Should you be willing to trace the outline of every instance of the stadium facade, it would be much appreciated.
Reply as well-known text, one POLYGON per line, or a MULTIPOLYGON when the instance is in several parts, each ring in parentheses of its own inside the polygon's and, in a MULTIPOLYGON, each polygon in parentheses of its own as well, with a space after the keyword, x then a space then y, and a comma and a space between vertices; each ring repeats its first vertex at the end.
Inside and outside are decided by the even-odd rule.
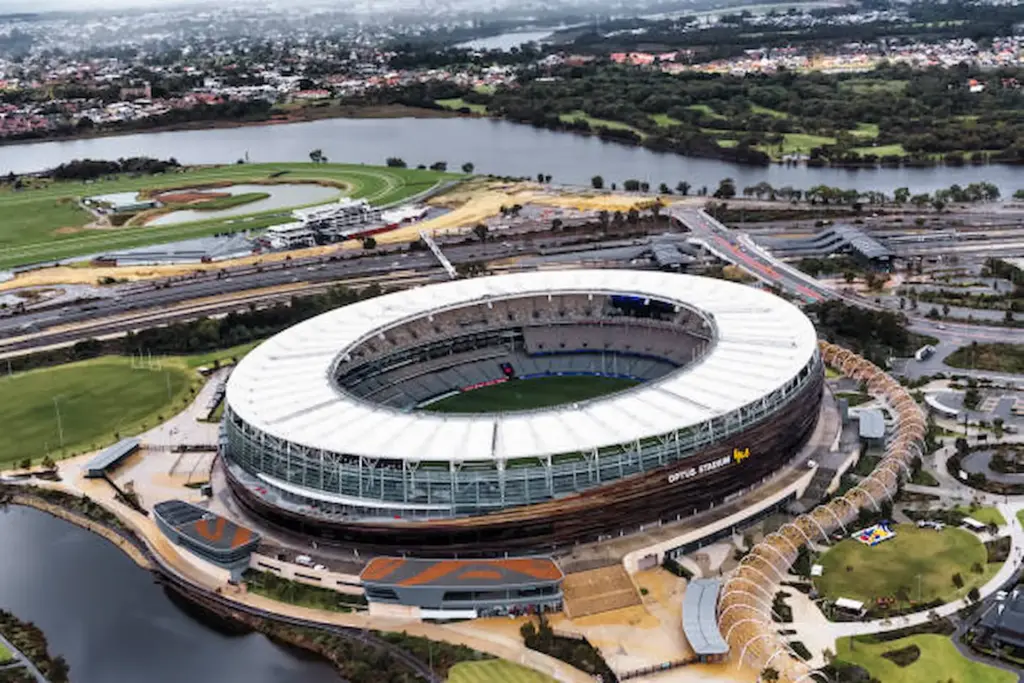
POLYGON ((228 482, 241 504, 273 525, 338 542, 440 555, 538 551, 613 535, 648 523, 675 520, 726 501, 762 483, 788 462, 813 430, 823 392, 823 369, 812 324, 795 306, 766 292, 720 280, 648 271, 575 270, 524 273, 456 281, 385 295, 324 314, 278 334, 245 357, 228 382, 221 448, 228 482), (420 410, 440 398, 484 386, 550 375, 574 374, 628 377, 642 384, 618 393, 548 409, 489 414, 438 414, 420 410))

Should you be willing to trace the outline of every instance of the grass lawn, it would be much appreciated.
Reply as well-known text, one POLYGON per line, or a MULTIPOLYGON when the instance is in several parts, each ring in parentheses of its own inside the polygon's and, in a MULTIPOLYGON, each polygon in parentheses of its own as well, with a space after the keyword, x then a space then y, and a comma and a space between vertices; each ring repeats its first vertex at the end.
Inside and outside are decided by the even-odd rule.
POLYGON ((222 363, 228 363, 233 359, 236 361, 241 360, 247 353, 260 344, 264 340, 259 340, 237 346, 210 352, 180 357, 188 367, 193 369, 205 366, 210 366, 216 361, 222 363))
POLYGON ((555 376, 521 380, 514 380, 461 393, 427 406, 424 410, 433 412, 456 413, 488 413, 539 408, 581 401, 628 388, 637 384, 634 380, 593 376, 555 376))
POLYGON ((826 379, 834 379, 844 376, 839 371, 830 367, 825 367, 826 379))
POLYGON ((754 104, 751 104, 751 112, 754 114, 761 114, 770 116, 770 117, 779 119, 788 118, 788 114, 784 112, 754 104))
POLYGON ((92 230, 81 227, 93 218, 76 206, 79 197, 117 192, 194 187, 217 182, 256 183, 263 181, 310 181, 343 188, 345 195, 366 199, 375 204, 388 204, 425 191, 441 181, 453 179, 461 176, 414 169, 399 169, 349 164, 276 163, 187 168, 179 172, 133 178, 126 176, 89 183, 68 181, 45 183, 40 187, 17 191, 0 189, 0 268, 197 237, 244 229, 256 229, 281 222, 287 211, 277 210, 262 212, 243 217, 218 218, 175 225, 126 227, 117 229, 92 230))
POLYGON ((652 114, 650 117, 658 127, 668 127, 678 125, 682 122, 666 114, 661 113, 659 114, 652 114))
POLYGON ((988 506, 982 507, 958 506, 955 510, 984 524, 994 523, 999 526, 1006 525, 1006 520, 996 507, 988 506))
POLYGON ((447 683, 554 683, 555 679, 541 673, 514 663, 498 659, 458 663, 449 670, 447 683))
POLYGON ((902 587, 914 601, 927 603, 937 599, 948 602, 964 596, 972 587, 983 585, 998 568, 998 564, 988 565, 985 546, 973 535, 965 530, 947 527, 941 531, 920 529, 910 523, 896 526, 896 537, 872 548, 852 539, 845 539, 821 556, 819 562, 824 568, 823 576, 815 579, 815 584, 823 595, 833 600, 843 596, 861 601, 867 606, 874 605, 876 598, 894 597, 902 587), (960 573, 965 585, 959 591, 952 582, 953 573, 960 573), (971 571, 976 563, 984 569, 981 574, 971 571), (920 575, 920 600, 918 595, 920 575))
POLYGON ((782 148, 782 154, 809 154, 813 148, 835 143, 835 138, 831 137, 815 135, 803 133, 785 133, 782 148))
POLYGON ((726 148, 730 148, 738 146, 738 140, 725 138, 717 138, 716 141, 719 147, 726 148))
POLYGON ((905 156, 907 152, 900 143, 874 146, 866 146, 853 148, 853 151, 861 155, 872 154, 879 156, 905 156))
POLYGON ((474 103, 470 103, 461 98, 449 98, 435 101, 438 105, 447 109, 458 110, 464 108, 468 109, 475 114, 487 114, 488 112, 486 105, 474 103))
POLYGON ((694 105, 689 105, 687 108, 701 113, 707 117, 724 120, 726 117, 715 112, 709 105, 703 104, 698 104, 694 105))
POLYGON ((959 348, 944 360, 946 364, 958 368, 969 368, 1010 373, 1024 373, 1024 344, 981 344, 965 346, 959 348))
POLYGON ((579 110, 564 114, 558 115, 561 122, 570 123, 581 120, 586 122, 592 129, 599 126, 611 129, 626 130, 632 131, 641 137, 645 137, 645 133, 628 124, 612 120, 592 117, 579 110))
POLYGON ((961 655, 948 637, 936 634, 923 634, 886 642, 873 643, 864 638, 854 641, 848 637, 837 640, 837 659, 863 667, 875 678, 885 683, 922 683, 936 681, 953 681, 957 683, 1016 683, 1017 675, 982 663, 972 662, 961 655), (903 667, 881 655, 917 645, 920 651, 918 659, 903 667))
POLYGON ((879 95, 896 94, 902 93, 910 81, 893 79, 886 80, 878 79, 859 79, 855 78, 844 81, 840 83, 840 89, 847 89, 859 94, 875 94, 879 95))
POLYGON ((132 369, 130 358, 112 356, 49 368, 35 370, 0 379, 0 422, 6 426, 0 431, 0 467, 10 467, 24 458, 40 459, 49 452, 53 459, 103 447, 122 437, 150 428, 184 408, 190 399, 190 390, 199 384, 198 376, 188 371, 182 359, 161 359, 161 370, 132 369), (58 408, 65 446, 61 450, 57 419, 58 408))
POLYGON ((2 664, 11 661, 13 658, 13 653, 2 644, 0 644, 0 664, 2 664))
POLYGON ((879 133, 879 128, 877 124, 860 122, 854 130, 850 131, 853 136, 866 138, 876 138, 879 133))

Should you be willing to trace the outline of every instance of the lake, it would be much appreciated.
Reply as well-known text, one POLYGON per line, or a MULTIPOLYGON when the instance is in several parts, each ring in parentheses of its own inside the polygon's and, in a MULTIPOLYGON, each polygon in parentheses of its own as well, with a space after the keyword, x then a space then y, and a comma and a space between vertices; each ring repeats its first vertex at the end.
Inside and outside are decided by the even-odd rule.
POLYGON ((271 196, 253 202, 225 209, 206 211, 191 209, 183 209, 160 215, 146 223, 149 225, 167 225, 245 215, 274 210, 328 202, 336 199, 341 196, 340 189, 314 184, 293 183, 264 185, 256 184, 242 184, 213 188, 207 191, 236 195, 250 193, 263 193, 271 196))
POLYGON ((223 634, 190 617, 169 597, 149 572, 139 568, 111 543, 80 528, 33 509, 9 506, 0 516, 0 606, 24 620, 36 623, 46 634, 51 655, 64 655, 71 667, 71 679, 76 683, 191 683, 206 681, 221 683, 338 683, 340 679, 329 665, 277 646, 259 634, 235 636, 223 634))
POLYGON ((498 50, 507 51, 514 47, 518 47, 524 43, 541 42, 552 35, 553 29, 548 30, 511 32, 488 37, 475 39, 457 44, 453 47, 474 50, 498 50))
POLYGON ((556 183, 589 185, 592 175, 603 175, 606 185, 632 178, 649 181, 655 189, 662 181, 673 187, 685 179, 696 190, 705 185, 712 191, 723 177, 732 177, 740 189, 764 181, 778 187, 789 185, 802 190, 821 183, 850 189, 887 191, 906 185, 913 192, 930 192, 955 183, 994 182, 1006 197, 1024 186, 1024 173, 1017 167, 1000 165, 926 168, 845 169, 776 165, 762 167, 738 165, 717 160, 686 157, 601 141, 597 138, 538 129, 529 126, 481 118, 454 118, 432 119, 402 118, 394 119, 332 119, 292 124, 150 133, 66 141, 55 141, 0 147, 0 173, 40 171, 77 158, 110 159, 135 156, 174 157, 183 164, 232 163, 248 154, 252 161, 307 161, 310 150, 321 149, 331 160, 381 165, 390 156, 399 156, 412 165, 446 161, 453 170, 468 161, 475 164, 476 173, 534 177, 539 173, 549 174, 556 183))

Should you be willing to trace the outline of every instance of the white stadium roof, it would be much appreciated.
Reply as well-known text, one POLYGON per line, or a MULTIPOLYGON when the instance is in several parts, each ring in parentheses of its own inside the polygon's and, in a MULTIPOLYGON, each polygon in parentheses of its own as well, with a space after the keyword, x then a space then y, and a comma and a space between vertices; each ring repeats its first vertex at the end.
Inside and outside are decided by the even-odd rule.
POLYGON ((227 387, 227 401, 234 413, 261 432, 307 447, 364 457, 418 461, 461 461, 522 458, 592 450, 661 435, 731 413, 787 384, 810 361, 816 349, 816 332, 807 317, 793 305, 764 291, 721 280, 660 272, 619 270, 568 270, 531 272, 470 279, 419 287, 366 300, 321 315, 281 332, 248 354, 233 372, 227 387), (401 411, 343 394, 330 379, 339 355, 382 329, 444 309, 500 298, 557 293, 636 294, 683 304, 710 314, 715 326, 715 342, 698 362, 637 388, 577 404, 536 411, 480 415, 450 415, 401 411))

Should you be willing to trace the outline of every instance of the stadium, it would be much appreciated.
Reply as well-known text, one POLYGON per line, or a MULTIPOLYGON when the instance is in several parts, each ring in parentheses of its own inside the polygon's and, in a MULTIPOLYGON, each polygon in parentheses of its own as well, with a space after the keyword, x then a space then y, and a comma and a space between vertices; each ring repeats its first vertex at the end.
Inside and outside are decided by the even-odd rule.
POLYGON ((716 279, 648 271, 568 270, 521 273, 461 280, 387 294, 323 314, 276 335, 245 357, 229 379, 220 448, 226 479, 238 502, 268 525, 321 539, 385 551, 449 556, 539 552, 604 538, 651 523, 674 521, 728 501, 761 484, 790 461, 814 428, 823 393, 823 368, 812 324, 795 306, 764 291, 716 279))

